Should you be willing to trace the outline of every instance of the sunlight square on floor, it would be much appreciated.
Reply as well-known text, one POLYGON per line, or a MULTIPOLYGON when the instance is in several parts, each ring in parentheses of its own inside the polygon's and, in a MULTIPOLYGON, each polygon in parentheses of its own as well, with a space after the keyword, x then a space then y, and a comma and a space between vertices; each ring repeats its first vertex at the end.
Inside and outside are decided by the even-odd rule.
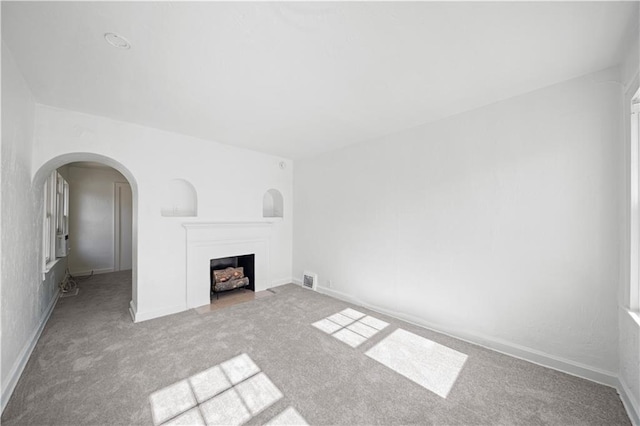
POLYGON ((153 421, 156 425, 160 424, 196 406, 197 402, 187 381, 183 380, 172 385, 151 394, 149 398, 152 410, 153 421))
POLYGON ((331 334, 338 330, 342 328, 342 326, 336 323, 325 318, 312 324, 315 327, 324 332, 328 334, 331 334))
MULTIPOLYGON (((149 397, 154 425, 238 425, 244 424, 284 397, 278 388, 247 354, 244 353, 222 363, 195 374, 185 379, 152 393, 149 397)), ((277 424, 287 424, 282 422, 294 421, 298 424, 307 424, 295 409, 290 408, 272 419, 277 424)))
POLYGON ((304 418, 292 407, 288 407, 288 408, 264 425, 267 426, 307 426, 308 424, 304 418))
POLYGON ((280 391, 264 373, 260 373, 239 384, 235 388, 250 411, 254 416, 273 404, 284 396, 280 391))
POLYGON ((340 312, 329 316, 312 324, 312 326, 354 348, 359 346, 380 331, 389 325, 388 323, 360 312, 351 308, 347 308, 340 312))
POLYGON ((333 337, 341 341, 354 348, 365 342, 368 338, 344 328, 333 334, 333 337))
POLYGON ((365 354, 376 361, 427 389, 443 398, 447 397, 466 361, 467 355, 402 329, 397 329, 392 333, 369 350, 365 354))
POLYGON ((201 403, 224 391, 232 386, 220 366, 216 366, 190 377, 189 380, 198 403, 201 403))
POLYGON ((354 332, 367 338, 371 337, 378 332, 378 330, 362 323, 360 322, 356 322, 346 327, 349 330, 354 332))
POLYGON ((232 388, 200 405, 200 409, 207 425, 240 425, 251 419, 251 415, 243 403, 236 390, 232 388))
POLYGON ((165 426, 181 426, 185 425, 194 426, 206 426, 198 407, 195 407, 190 410, 167 422, 162 425, 165 426))
POLYGON ((327 319, 334 322, 339 325, 344 326, 348 325, 355 321, 354 319, 338 313, 335 314, 329 317, 327 317, 327 319))
POLYGON ((233 385, 234 385, 258 373, 260 370, 247 354, 242 354, 221 364, 221 367, 233 385))
POLYGON ((377 330, 381 330, 387 327, 388 323, 371 316, 366 316, 360 320, 361 323, 369 326, 376 329, 377 330))
POLYGON ((365 316, 365 314, 355 310, 351 308, 348 308, 338 313, 353 319, 357 320, 365 316))

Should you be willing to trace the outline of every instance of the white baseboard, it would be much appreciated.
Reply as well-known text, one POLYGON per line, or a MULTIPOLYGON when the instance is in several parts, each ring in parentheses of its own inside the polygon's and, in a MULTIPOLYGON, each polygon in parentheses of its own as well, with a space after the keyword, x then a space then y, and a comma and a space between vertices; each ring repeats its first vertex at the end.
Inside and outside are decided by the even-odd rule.
POLYGON ((136 322, 136 318, 137 308, 135 302, 132 300, 131 299, 129 306, 129 312, 131 316, 134 323, 136 322))
POLYGON ((132 311, 132 306, 134 309, 137 308, 130 303, 130 312, 134 318, 134 322, 136 323, 160 317, 177 313, 182 312, 189 309, 183 304, 170 307, 163 308, 158 310, 146 312, 142 312, 132 311))
POLYGON ((629 416, 631 421, 634 426, 640 426, 640 405, 631 392, 626 384, 623 380, 619 378, 618 382, 616 387, 620 396, 622 402, 629 416))
POLYGON ((88 276, 92 274, 92 271, 94 275, 108 273, 114 272, 114 268, 110 267, 112 268, 105 268, 89 270, 74 271, 70 271, 70 274, 75 277, 88 276))
POLYGON ((292 283, 292 278, 290 277, 285 277, 287 278, 283 278, 274 280, 271 281, 271 287, 274 287, 287 284, 292 283))
POLYGON ((323 294, 358 305, 407 322, 474 344, 508 355, 569 374, 616 388, 618 384, 618 378, 616 373, 603 370, 589 366, 570 360, 500 339, 465 330, 448 327, 441 324, 434 324, 413 316, 390 310, 366 303, 351 295, 326 287, 318 286, 317 291, 323 294))
POLYGON ((59 298, 59 291, 57 288, 54 296, 47 307, 37 327, 33 332, 18 356, 8 375, 6 382, 3 382, 0 405, 3 412, 5 408, 32 353, 38 341, 47 322, 50 317, 59 298))

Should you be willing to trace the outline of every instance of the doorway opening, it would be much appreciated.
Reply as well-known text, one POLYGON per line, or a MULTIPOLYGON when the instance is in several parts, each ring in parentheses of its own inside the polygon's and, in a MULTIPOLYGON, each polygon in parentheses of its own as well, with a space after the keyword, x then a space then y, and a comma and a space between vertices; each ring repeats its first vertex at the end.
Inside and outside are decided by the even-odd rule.
POLYGON ((68 231, 68 253, 64 260, 70 274, 81 279, 85 276, 121 271, 126 277, 131 276, 131 299, 129 303, 129 310, 135 322, 137 299, 137 183, 128 169, 118 162, 108 157, 90 153, 73 153, 63 155, 48 161, 35 173, 33 181, 33 185, 45 185, 47 177, 55 171, 62 176, 69 186, 68 231))
POLYGON ((69 270, 72 275, 80 276, 130 270, 132 269, 132 197, 131 186, 123 175, 112 167, 96 162, 73 162, 64 166, 69 184, 69 244, 71 248, 68 258, 69 270))

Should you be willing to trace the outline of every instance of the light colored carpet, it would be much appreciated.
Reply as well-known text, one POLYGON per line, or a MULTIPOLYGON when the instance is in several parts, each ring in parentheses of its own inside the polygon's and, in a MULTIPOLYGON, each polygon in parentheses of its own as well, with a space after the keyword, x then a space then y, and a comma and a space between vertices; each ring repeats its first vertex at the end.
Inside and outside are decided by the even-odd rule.
MULTIPOLYGON (((1 419, 3 425, 75 425, 154 424, 150 395, 200 374, 215 374, 211 369, 244 354, 260 369, 261 378, 243 389, 241 380, 237 386, 252 398, 253 410, 244 402, 246 425, 291 423, 300 418, 312 425, 483 424, 629 425, 629 420, 614 389, 513 358, 291 285, 275 288, 275 295, 203 314, 191 311, 137 324, 132 323, 127 310, 131 289, 130 276, 124 272, 94 276, 81 284, 79 296, 60 299, 1 419), (467 356, 463 367, 445 399, 365 354, 400 329, 467 356), (311 325, 339 313, 353 321, 341 328, 346 330, 357 321, 373 329, 378 322, 364 319, 369 317, 388 324, 354 348, 311 325), (282 396, 276 400, 265 398, 264 392, 256 389, 272 389, 270 382, 282 396), (366 315, 356 319, 348 308, 366 315)), ((202 423, 204 415, 187 409, 181 416, 202 423)), ((214 407, 207 415, 214 417, 223 415, 224 409, 214 407)), ((249 364, 235 363, 239 379, 249 364)), ((195 403, 185 395, 184 407, 195 403)), ((202 404, 220 402, 213 397, 202 404)), ((199 390, 207 393, 209 382, 199 390)))

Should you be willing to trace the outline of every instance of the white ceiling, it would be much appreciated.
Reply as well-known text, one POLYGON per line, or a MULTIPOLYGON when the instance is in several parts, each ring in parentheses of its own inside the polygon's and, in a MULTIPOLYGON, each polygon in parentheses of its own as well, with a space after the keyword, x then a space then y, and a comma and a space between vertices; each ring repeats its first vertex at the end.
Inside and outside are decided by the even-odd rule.
POLYGON ((621 58, 623 39, 630 37, 638 17, 638 2, 416 3, 315 3, 43 2, 2 3, 2 35, 39 103, 101 115, 296 159, 388 134, 615 65, 621 58), (111 31, 126 37, 134 47, 121 51, 108 45, 102 36, 111 31))

